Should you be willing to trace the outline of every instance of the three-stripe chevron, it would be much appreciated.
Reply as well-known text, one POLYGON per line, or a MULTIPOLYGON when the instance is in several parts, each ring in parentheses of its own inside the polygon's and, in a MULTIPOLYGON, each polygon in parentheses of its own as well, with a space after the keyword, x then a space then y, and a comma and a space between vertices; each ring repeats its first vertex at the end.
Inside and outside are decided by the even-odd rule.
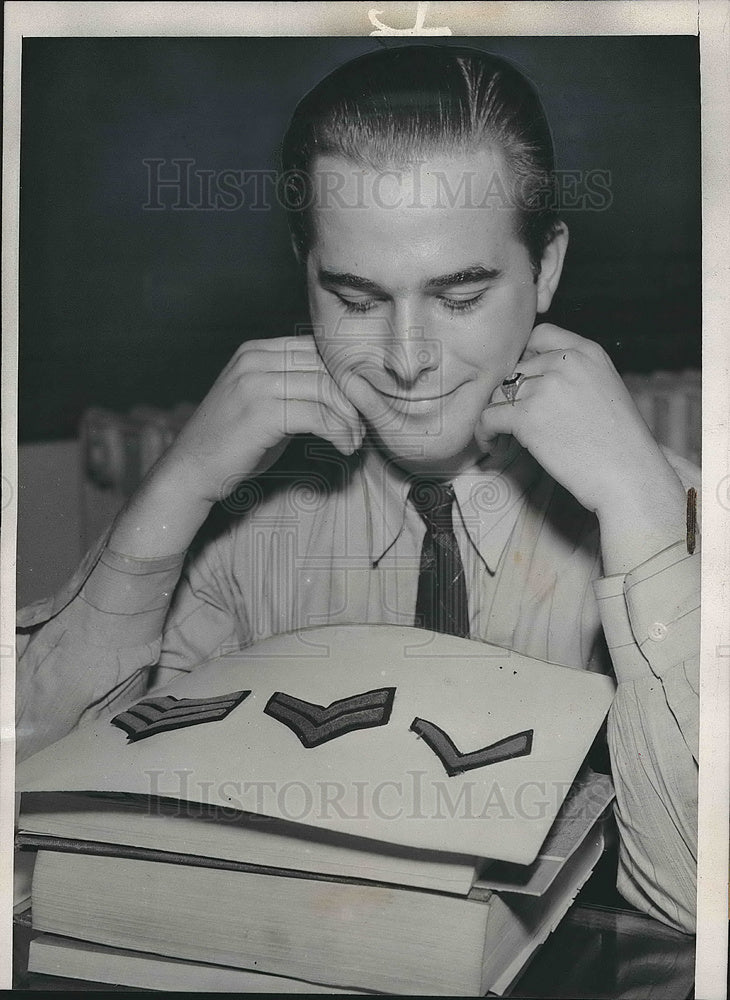
POLYGON ((145 699, 113 718, 110 722, 126 732, 131 743, 162 732, 166 732, 208 722, 220 721, 249 696, 252 691, 246 690, 205 698, 177 698, 171 695, 167 695, 145 699))
POLYGON ((461 752, 444 730, 432 722, 416 717, 409 728, 423 739, 433 752, 438 756, 449 776, 455 776, 463 772, 531 754, 534 730, 530 729, 511 735, 485 747, 466 753, 461 752))
POLYGON ((282 692, 276 692, 269 700, 264 710, 266 714, 287 726, 299 739, 305 748, 310 749, 355 730, 384 726, 389 722, 396 688, 392 687, 373 690, 335 701, 326 707, 297 698, 282 692))

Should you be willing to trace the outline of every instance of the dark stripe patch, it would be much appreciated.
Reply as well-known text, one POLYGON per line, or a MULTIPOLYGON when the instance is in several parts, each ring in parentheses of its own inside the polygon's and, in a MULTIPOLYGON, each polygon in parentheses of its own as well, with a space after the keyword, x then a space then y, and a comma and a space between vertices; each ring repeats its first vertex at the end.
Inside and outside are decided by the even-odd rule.
POLYGON ((162 696, 143 700, 111 719, 111 723, 126 732, 131 743, 159 733, 223 719, 249 696, 251 691, 247 690, 201 699, 179 699, 172 696, 162 696))
POLYGON ((419 735, 441 761, 448 775, 454 776, 463 772, 531 754, 534 730, 528 730, 509 736, 481 749, 466 753, 460 752, 451 739, 440 727, 424 719, 414 718, 409 729, 419 735))
POLYGON ((299 699, 282 692, 274 692, 264 709, 264 713, 285 725, 293 731, 305 748, 309 749, 355 730, 384 726, 390 718, 396 688, 384 688, 367 692, 333 702, 328 706, 322 706, 299 699))

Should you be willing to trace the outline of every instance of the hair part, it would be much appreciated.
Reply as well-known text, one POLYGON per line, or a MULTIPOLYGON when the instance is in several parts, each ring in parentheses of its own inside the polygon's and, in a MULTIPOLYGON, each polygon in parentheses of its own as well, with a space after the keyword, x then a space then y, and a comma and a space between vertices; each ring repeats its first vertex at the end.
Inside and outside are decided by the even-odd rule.
POLYGON ((441 45, 403 45, 393 48, 379 49, 343 64, 318 83, 298 104, 283 140, 281 163, 287 186, 286 206, 292 236, 300 258, 305 260, 313 241, 312 203, 314 199, 312 177, 315 158, 326 155, 340 157, 361 167, 378 170, 401 168, 434 154, 465 155, 490 147, 500 150, 511 182, 510 203, 516 213, 517 236, 527 248, 535 277, 539 274, 543 253, 558 229, 553 146, 549 126, 535 87, 508 61, 479 49, 441 45))

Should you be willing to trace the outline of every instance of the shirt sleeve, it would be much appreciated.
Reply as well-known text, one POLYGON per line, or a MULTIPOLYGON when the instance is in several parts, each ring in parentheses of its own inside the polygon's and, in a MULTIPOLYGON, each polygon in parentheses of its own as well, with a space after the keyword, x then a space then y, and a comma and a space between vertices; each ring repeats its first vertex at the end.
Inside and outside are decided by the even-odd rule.
POLYGON ((697 804, 699 700, 699 630, 700 554, 688 555, 684 539, 662 551, 627 574, 597 579, 593 585, 617 681, 617 693, 608 718, 608 741, 616 790, 615 810, 620 839, 617 889, 629 902, 658 919, 688 933, 694 933, 696 914, 697 804))
POLYGON ((169 604, 183 564, 184 554, 153 560, 136 560, 115 552, 107 548, 108 531, 87 554, 74 576, 55 594, 18 611, 16 695, 16 745, 19 760, 62 737, 86 716, 108 710, 143 693, 148 683, 148 669, 159 657, 162 629, 169 604))
POLYGON ((232 645, 245 643, 239 616, 225 593, 226 576, 218 562, 216 545, 201 532, 202 541, 185 553, 157 559, 137 559, 112 551, 107 545, 108 532, 86 556, 74 577, 57 594, 21 610, 18 615, 16 705, 16 742, 19 760, 64 736, 81 721, 108 716, 158 686, 232 645))

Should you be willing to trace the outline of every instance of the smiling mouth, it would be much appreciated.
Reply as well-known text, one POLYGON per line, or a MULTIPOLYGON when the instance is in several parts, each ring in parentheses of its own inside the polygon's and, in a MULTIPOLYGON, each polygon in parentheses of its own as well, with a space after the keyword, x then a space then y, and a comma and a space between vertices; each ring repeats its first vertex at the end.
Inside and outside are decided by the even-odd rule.
POLYGON ((445 393, 431 396, 411 397, 402 396, 388 393, 382 390, 376 390, 382 395, 388 398, 404 403, 414 403, 426 401, 432 401, 444 398, 454 393, 460 386, 456 386, 455 388, 445 393))

